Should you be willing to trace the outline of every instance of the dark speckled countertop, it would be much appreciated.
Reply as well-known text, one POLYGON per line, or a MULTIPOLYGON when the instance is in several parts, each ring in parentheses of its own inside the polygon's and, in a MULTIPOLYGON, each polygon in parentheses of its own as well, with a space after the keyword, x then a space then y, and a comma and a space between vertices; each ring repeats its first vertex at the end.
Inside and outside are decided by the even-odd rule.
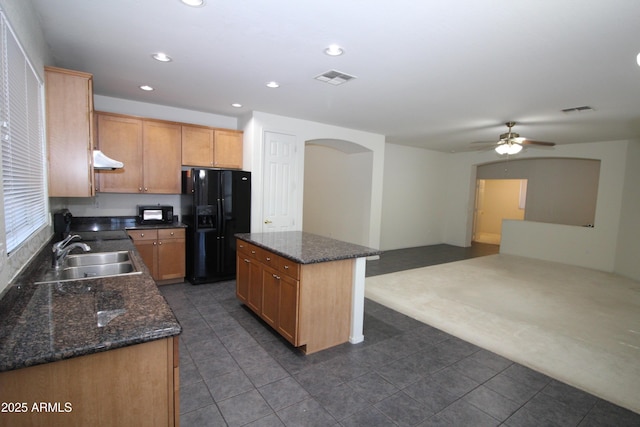
POLYGON ((91 252, 130 250, 135 262, 142 270, 141 274, 60 282, 48 284, 33 284, 51 264, 51 246, 47 245, 10 286, 0 300, 0 372, 108 350, 177 335, 181 333, 181 327, 142 261, 131 241, 123 231, 123 238, 119 238, 116 227, 92 232, 86 240, 91 247, 91 252))
POLYGON ((284 232, 260 233, 241 233, 234 235, 240 239, 271 251, 301 264, 308 264, 379 255, 379 250, 300 231, 286 231, 284 232))

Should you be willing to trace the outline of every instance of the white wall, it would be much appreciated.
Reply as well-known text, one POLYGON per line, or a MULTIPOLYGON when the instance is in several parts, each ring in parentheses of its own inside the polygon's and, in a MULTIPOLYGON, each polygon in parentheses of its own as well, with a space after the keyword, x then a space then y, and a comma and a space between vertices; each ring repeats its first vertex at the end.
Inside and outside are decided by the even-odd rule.
MULTIPOLYGON (((297 119, 259 112, 253 112, 251 116, 242 120, 242 126, 245 133, 245 151, 251 151, 249 158, 252 175, 252 219, 251 228, 252 232, 262 232, 262 178, 263 139, 265 132, 276 132, 295 136, 297 147, 297 176, 293 178, 298 183, 302 184, 304 179, 304 163, 305 141, 321 139, 349 141, 359 145, 373 152, 371 191, 371 200, 368 238, 364 245, 375 248, 379 248, 380 242, 380 234, 382 195, 383 169, 385 150, 384 136, 377 134, 297 119)), ((297 217, 302 218, 303 202, 304 196, 303 191, 299 191, 297 203, 298 209, 297 217)), ((302 230, 302 224, 298 224, 299 229, 302 230)))
POLYGON ((362 245, 368 245, 370 224, 371 186, 373 153, 369 151, 353 153, 346 153, 337 149, 325 146, 305 144, 303 219, 303 230, 308 232, 362 245))
POLYGON ((640 258, 639 260, 640 249, 640 141, 631 141, 628 145, 626 160, 626 168, 624 185, 623 190, 623 198, 616 254, 615 271, 620 274, 640 281, 640 258))
POLYGON ((446 200, 447 196, 445 179, 448 154, 418 148, 387 144, 385 151, 383 197, 381 232, 381 250, 387 250, 436 244, 444 242, 444 226, 446 215, 446 200))
POLYGON ((238 129, 238 120, 234 117, 220 115, 209 113, 166 106, 98 95, 94 93, 94 110, 99 111, 131 115, 148 118, 194 124, 231 129, 238 129))

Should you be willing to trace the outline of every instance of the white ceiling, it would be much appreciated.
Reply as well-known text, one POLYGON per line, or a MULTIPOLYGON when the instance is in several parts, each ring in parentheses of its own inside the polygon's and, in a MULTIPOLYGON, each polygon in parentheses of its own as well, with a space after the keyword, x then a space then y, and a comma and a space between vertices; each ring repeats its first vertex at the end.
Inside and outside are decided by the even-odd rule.
POLYGON ((93 73, 95 94, 238 117, 254 110, 383 134, 388 142, 446 151, 468 149, 472 141, 496 139, 507 130, 503 123, 511 119, 519 123, 513 130, 531 139, 561 143, 573 143, 638 138, 640 134, 640 68, 635 60, 640 50, 640 0, 325 0, 317 2, 298 0, 208 0, 204 8, 190 8, 175 0, 32 0, 56 62, 52 65, 93 73), (358 77, 338 87, 319 82, 314 77, 332 68, 358 77), (331 42, 343 46, 345 55, 330 58, 322 52, 331 42), (162 51, 174 58, 169 64, 151 60, 151 53, 162 51), (596 111, 568 114, 561 109, 590 105, 596 111), (277 89, 266 88, 265 83, 274 79, 282 85, 277 89), (137 89, 142 83, 155 87, 152 93, 137 89), (239 110, 230 106, 235 101, 244 105, 239 110))

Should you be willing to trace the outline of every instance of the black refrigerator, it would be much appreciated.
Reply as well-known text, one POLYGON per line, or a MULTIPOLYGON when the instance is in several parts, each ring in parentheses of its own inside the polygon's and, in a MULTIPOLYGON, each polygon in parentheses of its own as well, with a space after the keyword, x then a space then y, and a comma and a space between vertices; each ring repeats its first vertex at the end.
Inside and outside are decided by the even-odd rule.
POLYGON ((182 171, 182 195, 181 206, 183 222, 187 227, 186 234, 186 270, 187 278, 193 285, 233 279, 236 273, 236 244, 235 233, 250 232, 251 180, 250 172, 235 170, 205 169, 190 169, 182 171))

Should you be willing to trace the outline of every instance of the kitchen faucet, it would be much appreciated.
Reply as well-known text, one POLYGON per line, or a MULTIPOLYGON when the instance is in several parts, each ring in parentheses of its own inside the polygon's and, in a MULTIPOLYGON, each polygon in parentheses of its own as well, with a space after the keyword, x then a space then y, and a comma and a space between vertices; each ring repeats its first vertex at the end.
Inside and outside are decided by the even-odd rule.
POLYGON ((60 268, 62 265, 64 260, 69 253, 71 251, 76 248, 80 248, 86 252, 90 251, 90 246, 84 243, 79 242, 68 244, 75 238, 80 238, 80 235, 69 235, 63 240, 54 244, 52 248, 52 267, 56 269, 60 268))

